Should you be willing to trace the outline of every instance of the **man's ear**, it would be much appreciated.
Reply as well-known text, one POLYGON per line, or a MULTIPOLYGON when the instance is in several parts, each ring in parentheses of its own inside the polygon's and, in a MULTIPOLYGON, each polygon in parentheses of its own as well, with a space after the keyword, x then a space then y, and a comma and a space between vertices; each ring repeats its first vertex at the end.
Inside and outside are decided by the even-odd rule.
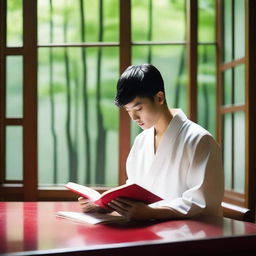
POLYGON ((163 104, 165 101, 165 96, 164 92, 160 91, 155 95, 155 97, 156 103, 157 101, 160 105, 164 105, 163 104))

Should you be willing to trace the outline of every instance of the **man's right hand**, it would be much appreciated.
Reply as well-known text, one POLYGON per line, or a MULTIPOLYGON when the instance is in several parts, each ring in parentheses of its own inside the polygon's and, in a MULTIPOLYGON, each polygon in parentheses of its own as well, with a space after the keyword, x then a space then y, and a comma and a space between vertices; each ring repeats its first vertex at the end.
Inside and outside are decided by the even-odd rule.
POLYGON ((89 200, 85 198, 81 197, 79 197, 78 200, 81 210, 85 213, 91 213, 95 212, 104 213, 110 212, 109 211, 95 204, 89 200))

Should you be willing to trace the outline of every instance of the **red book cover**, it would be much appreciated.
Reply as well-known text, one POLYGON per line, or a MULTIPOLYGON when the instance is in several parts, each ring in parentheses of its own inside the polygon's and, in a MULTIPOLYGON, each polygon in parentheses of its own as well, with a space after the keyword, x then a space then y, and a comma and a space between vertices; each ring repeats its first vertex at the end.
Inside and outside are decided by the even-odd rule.
POLYGON ((102 207, 107 208, 107 204, 112 200, 118 197, 121 197, 133 200, 145 202, 145 203, 149 204, 162 200, 162 198, 156 195, 144 188, 136 184, 131 184, 127 185, 127 184, 111 189, 101 194, 94 190, 88 187, 80 185, 75 183, 70 182, 65 185, 65 187, 83 197, 87 198, 92 201, 96 204, 102 207))

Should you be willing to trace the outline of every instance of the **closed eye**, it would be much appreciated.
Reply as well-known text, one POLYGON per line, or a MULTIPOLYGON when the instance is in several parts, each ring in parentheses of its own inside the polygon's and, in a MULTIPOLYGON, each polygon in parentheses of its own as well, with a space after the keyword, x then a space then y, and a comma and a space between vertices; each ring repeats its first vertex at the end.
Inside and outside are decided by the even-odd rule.
MULTIPOLYGON (((136 111, 141 111, 142 109, 142 107, 141 107, 137 109, 133 109, 136 111)), ((134 110, 129 110, 131 109, 127 110, 129 109, 125 109, 128 113, 132 111, 134 110)))

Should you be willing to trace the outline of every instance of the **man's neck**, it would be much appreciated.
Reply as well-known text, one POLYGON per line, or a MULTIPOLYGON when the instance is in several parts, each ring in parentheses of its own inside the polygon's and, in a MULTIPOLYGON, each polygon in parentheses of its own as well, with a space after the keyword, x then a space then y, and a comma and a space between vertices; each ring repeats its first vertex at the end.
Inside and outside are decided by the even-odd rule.
POLYGON ((155 125, 154 127, 155 129, 155 136, 160 137, 163 135, 167 128, 173 117, 173 115, 172 111, 168 108, 167 104, 166 106, 163 106, 163 110, 161 115, 159 119, 155 125))

